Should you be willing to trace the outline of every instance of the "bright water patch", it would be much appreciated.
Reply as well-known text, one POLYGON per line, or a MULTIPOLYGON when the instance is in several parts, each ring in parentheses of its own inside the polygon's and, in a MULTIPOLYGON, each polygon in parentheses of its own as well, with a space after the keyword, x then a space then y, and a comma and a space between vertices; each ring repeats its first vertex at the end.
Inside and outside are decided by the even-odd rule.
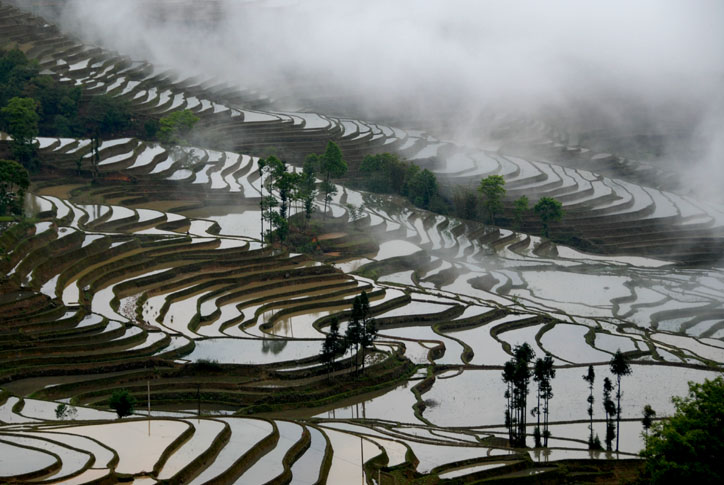
POLYGON ((194 351, 184 358, 191 361, 210 360, 225 364, 268 364, 303 359, 319 355, 321 348, 321 341, 270 339, 211 338, 197 341, 194 351))
MULTIPOLYGON (((35 471, 43 469, 51 465, 57 461, 55 457, 41 450, 36 450, 20 447, 4 441, 0 441, 0 480, 4 477, 9 478, 18 475, 31 473, 35 471)), ((11 437, 3 437, 6 439, 14 439, 11 437)))

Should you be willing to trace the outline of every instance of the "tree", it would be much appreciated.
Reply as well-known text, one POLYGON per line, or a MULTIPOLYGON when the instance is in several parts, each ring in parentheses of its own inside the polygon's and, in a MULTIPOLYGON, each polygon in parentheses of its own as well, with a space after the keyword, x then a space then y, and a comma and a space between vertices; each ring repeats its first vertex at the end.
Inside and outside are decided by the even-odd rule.
POLYGON ((489 217, 489 221, 491 224, 495 224, 495 215, 502 210, 502 199, 505 195, 506 191, 504 187, 505 181, 503 177, 499 175, 491 175, 481 180, 478 190, 483 195, 483 205, 489 217))
POLYGON ((622 395, 621 386, 621 377, 632 374, 632 370, 625 355, 618 349, 609 363, 611 373, 617 377, 617 386, 616 397, 617 401, 616 410, 616 451, 619 452, 619 438, 620 428, 621 406, 621 399, 622 395))
POLYGON ((368 155, 365 157, 360 165, 359 170, 360 175, 365 178, 364 188, 370 191, 381 193, 401 193, 405 180, 405 173, 407 169, 406 163, 400 160, 396 154, 386 153, 368 155))
POLYGON ((708 484, 720 484, 724 479, 724 467, 721 460, 724 455, 724 378, 720 376, 712 380, 706 380, 700 384, 689 382, 689 391, 687 397, 672 397, 675 408, 673 416, 653 424, 651 432, 645 439, 645 448, 641 454, 645 459, 644 471, 647 482, 655 485, 687 483, 708 484))
POLYGON ((365 356, 367 348, 372 346, 377 336, 377 330, 375 321, 370 318, 371 312, 367 294, 364 290, 362 293, 354 298, 349 322, 345 336, 348 345, 355 347, 355 353, 357 354, 355 358, 356 366, 359 364, 360 356, 360 348, 363 371, 365 367, 365 356))
POLYGON ((548 439, 550 435, 548 427, 549 401, 553 396, 551 381, 555 376, 556 371, 553 367, 553 356, 547 355, 543 358, 539 358, 535 361, 533 373, 533 380, 538 383, 537 390, 537 405, 533 410, 533 415, 537 417, 537 424, 534 432, 535 444, 536 448, 541 447, 541 435, 544 439, 543 446, 547 448, 548 439), (544 421, 544 427, 542 433, 540 427, 540 417, 543 413, 544 421), (543 401, 543 408, 541 408, 541 398, 543 401))
POLYGON ((0 216, 10 214, 21 214, 23 205, 24 193, 28 189, 30 182, 29 176, 27 170, 17 162, 8 160, 0 160, 0 216))
POLYGON ((360 304, 360 328, 359 341, 362 352, 362 369, 365 370, 365 361, 367 348, 372 347, 377 336, 377 328, 375 320, 370 318, 371 312, 367 294, 364 290, 359 296, 360 304))
POLYGON ((506 363, 503 370, 503 380, 507 384, 506 399, 507 406, 506 413, 506 425, 509 431, 509 440, 512 447, 526 447, 526 431, 527 397, 529 393, 529 384, 532 373, 529 366, 535 355, 534 351, 528 344, 524 343, 515 347, 513 351, 513 358, 506 363))
POLYGON ((605 412, 606 433, 605 437, 606 447, 606 451, 612 451, 612 444, 613 440, 616 436, 616 430, 613 421, 613 417, 616 413, 616 405, 611 398, 611 393, 613 389, 613 385, 611 381, 608 377, 605 377, 603 387, 603 404, 605 412))
POLYGON ((100 149, 101 141, 104 137, 125 129, 130 126, 131 118, 129 104, 127 101, 104 94, 105 95, 94 96, 88 104, 87 111, 84 117, 83 122, 86 129, 86 135, 92 139, 92 154, 91 158, 94 176, 97 174, 100 161, 100 149))
POLYGON ((361 302, 358 296, 353 299, 353 304, 349 322, 345 334, 345 338, 350 347, 354 347, 355 359, 355 368, 357 368, 358 362, 359 347, 362 333, 361 324, 361 302))
POLYGON ((656 416, 656 411, 648 404, 643 407, 642 413, 642 424, 644 431, 645 438, 647 436, 653 424, 653 421, 656 416))
POLYGON ((276 174, 280 171, 282 163, 276 156, 270 155, 269 157, 259 159, 258 163, 260 175, 261 191, 261 196, 260 203, 262 223, 262 239, 267 235, 264 231, 264 226, 263 221, 265 220, 269 222, 268 234, 271 238, 272 232, 272 227, 276 219, 274 215, 274 208, 278 207, 279 203, 274 193, 275 182, 276 174), (267 191, 267 195, 263 195, 265 187, 267 191))
POLYGON ((328 376, 330 375, 334 365, 334 361, 337 356, 345 353, 347 345, 345 339, 339 334, 339 320, 334 316, 330 325, 330 331, 325 337, 322 348, 321 353, 322 360, 327 368, 328 376))
POLYGON ((298 192, 304 208, 305 218, 307 220, 311 219, 314 209, 314 200, 316 197, 318 192, 316 186, 316 170, 314 162, 304 162, 303 171, 301 176, 298 180, 299 187, 298 192))
POLYGON ((455 213, 458 217, 466 219, 475 219, 477 216, 479 199, 474 190, 457 186, 453 190, 453 202, 455 210, 455 213))
POLYGON ((264 237, 268 235, 271 240, 272 234, 272 230, 271 228, 274 222, 274 213, 273 209, 278 205, 276 198, 272 195, 261 196, 260 204, 262 223, 262 242, 264 239, 264 237), (265 220, 269 222, 269 229, 265 234, 264 230, 264 226, 263 221, 265 220))
POLYGON ((549 197, 542 197, 536 204, 534 207, 535 212, 541 220, 543 227, 543 236, 547 238, 549 237, 549 223, 560 221, 564 214, 561 203, 556 199, 549 197))
POLYGON ((23 52, 18 49, 12 49, 8 51, 0 51, 0 106, 6 105, 11 98, 24 96, 28 82, 38 74, 37 64, 31 63, 27 58, 23 52))
POLYGON ((588 413, 590 421, 589 426, 590 433, 588 442, 589 446, 589 449, 600 449, 600 442, 597 443, 598 437, 594 438, 593 426, 594 402, 595 401, 593 393, 595 378, 595 373, 593 365, 589 365, 587 374, 582 375, 583 380, 587 382, 589 386, 589 395, 587 399, 588 405, 588 413))
POLYGON ((38 126, 39 134, 50 136, 76 137, 82 133, 80 120, 78 114, 81 102, 82 91, 80 87, 59 82, 51 76, 41 74, 36 60, 28 60, 24 53, 17 49, 6 51, 0 50, 0 107, 5 106, 11 98, 16 97, 32 98, 36 101, 39 118, 38 126))
POLYGON ((514 220, 515 228, 519 230, 522 226, 523 216, 528 212, 529 208, 529 202, 528 197, 524 195, 515 200, 513 206, 514 220))
POLYGON ((71 420, 75 418, 77 414, 76 408, 68 405, 64 403, 59 403, 55 409, 55 413, 56 419, 60 420, 71 419, 71 420))
POLYGON ((260 159, 258 163, 261 174, 268 173, 267 178, 262 180, 262 196, 260 201, 262 222, 262 237, 264 237, 263 220, 269 221, 271 235, 271 227, 275 228, 276 234, 282 242, 286 240, 289 230, 289 221, 290 205, 295 197, 297 184, 300 176, 293 172, 289 172, 286 162, 272 155, 264 159, 260 159), (264 196, 263 191, 266 185, 268 195, 264 196), (273 211, 275 207, 279 208, 277 212, 273 211))
POLYGON ((38 112, 40 116, 39 127, 39 132, 61 136, 74 137, 82 133, 80 120, 78 116, 81 101, 82 91, 79 86, 72 86, 56 81, 53 77, 46 75, 36 75, 25 84, 24 91, 25 95, 31 97, 36 100, 39 107, 38 112))
POLYGON ((437 179, 433 172, 423 169, 413 163, 401 161, 397 155, 386 153, 365 156, 358 171, 362 179, 362 186, 367 190, 379 193, 393 193, 405 196, 415 205, 422 208, 440 212, 447 212, 447 206, 439 194, 437 179))
POLYGON ((109 400, 109 405, 117 414, 119 419, 132 414, 136 403, 136 398, 125 389, 124 389, 114 391, 109 400))
POLYGON ((129 127, 131 123, 131 119, 130 106, 129 102, 123 99, 104 94, 92 97, 88 104, 85 120, 89 135, 93 136, 97 133, 101 136, 106 136, 123 130, 129 127))
POLYGON ((325 195, 324 202, 325 200, 324 212, 326 216, 328 202, 331 201, 331 197, 336 191, 336 187, 331 181, 331 179, 343 176, 347 171, 348 167, 346 162, 343 158, 341 150, 336 143, 329 141, 324 154, 318 157, 320 170, 325 176, 322 186, 325 195))
POLYGON ((187 142, 186 138, 194 126, 200 119, 190 110, 186 109, 180 111, 176 111, 160 119, 159 124, 158 137, 161 142, 167 144, 179 144, 187 142))
POLYGON ((259 190, 260 196, 260 227, 261 225, 260 237, 263 244, 263 242, 265 237, 264 224, 265 217, 267 209, 267 205, 264 194, 264 176, 266 161, 264 158, 259 159, 257 164, 258 168, 260 188, 259 190))
POLYGON ((506 389, 504 396, 506 400, 505 419, 505 425, 508 430, 509 442, 511 445, 515 442, 514 437, 516 426, 514 420, 513 397, 514 391, 515 368, 516 364, 513 358, 504 364, 503 372, 502 375, 503 381, 506 385, 506 389))
POLYGON ((35 162, 36 156, 36 149, 33 143, 34 138, 38 136, 38 123, 40 118, 37 112, 37 102, 31 98, 12 97, 9 101, 7 105, 0 110, 8 134, 12 136, 11 150, 13 155, 17 161, 27 168, 32 168, 35 162))
POLYGON ((408 188, 409 194, 408 196, 415 205, 424 209, 429 209, 432 202, 438 193, 437 181, 435 175, 427 169, 424 169, 419 172, 409 181, 408 188))
POLYGON ((291 212, 291 203, 293 205, 295 188, 298 178, 299 178, 297 174, 292 172, 288 172, 286 163, 282 161, 282 170, 277 175, 275 182, 275 187, 279 195, 280 205, 280 216, 283 218, 288 220, 291 212))

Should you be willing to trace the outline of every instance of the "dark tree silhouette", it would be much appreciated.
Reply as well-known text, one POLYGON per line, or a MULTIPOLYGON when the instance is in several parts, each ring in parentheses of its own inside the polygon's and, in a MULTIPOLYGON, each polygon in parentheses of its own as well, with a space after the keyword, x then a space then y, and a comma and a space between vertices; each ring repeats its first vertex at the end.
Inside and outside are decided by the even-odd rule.
POLYGON ((371 312, 367 294, 364 290, 359 297, 361 301, 361 324, 360 345, 362 349, 362 367, 364 372, 365 364, 366 352, 368 348, 372 347, 377 335, 377 328, 375 320, 370 318, 371 312))
POLYGON ((331 321, 329 333, 325 337, 322 347, 321 354, 321 358, 327 369, 328 376, 330 375, 333 369, 336 357, 345 353, 347 345, 345 339, 339 334, 339 321, 335 316, 331 321))
POLYGON ((616 405, 611 398, 611 394, 613 390, 613 385, 611 381, 608 377, 604 377, 603 394, 603 404, 606 416, 606 435, 605 439, 607 451, 612 451, 612 444, 613 440, 616 436, 616 432, 612 417, 616 414, 616 405))
POLYGON ((515 447, 526 447, 526 439, 527 397, 529 393, 529 385, 532 374, 530 366, 535 354, 531 347, 526 343, 515 347, 513 351, 513 358, 505 364, 503 372, 503 380, 508 386, 506 393, 506 399, 509 404, 506 413, 506 424, 509 430, 510 444, 515 447))
POLYGON ((589 446, 589 449, 598 449, 600 446, 600 442, 597 446, 594 438, 593 425, 594 403, 595 399, 593 393, 595 378, 595 374, 593 366, 589 365, 587 374, 582 375, 583 380, 587 382, 589 386, 589 395, 587 399, 588 405, 588 413, 590 421, 589 426, 590 433, 588 442, 589 446))
POLYGON ((346 338, 350 345, 354 345, 356 355, 355 359, 356 365, 359 365, 359 351, 361 347, 361 355, 363 371, 365 367, 365 356, 367 348, 371 346, 376 338, 377 334, 376 323, 370 318, 371 312, 367 294, 364 290, 360 295, 356 296, 353 302, 352 310, 348 327, 347 326, 346 338))
POLYGON ((287 163, 273 155, 258 161, 260 174, 266 173, 267 177, 262 181, 262 196, 260 201, 262 225, 262 237, 264 237, 263 229, 265 220, 269 221, 270 228, 269 233, 270 239, 273 239, 272 227, 276 231, 279 241, 284 242, 289 232, 289 223, 290 203, 297 192, 297 187, 300 176, 294 172, 289 172, 287 163), (266 185, 267 195, 264 197, 263 190, 266 185), (273 210, 278 207, 278 211, 273 210))
POLYGON ((505 425, 508 430, 509 443, 514 444, 514 431, 515 427, 513 405, 514 384, 515 372, 515 360, 510 360, 505 363, 502 375, 504 383, 506 384, 506 389, 504 396, 506 400, 505 421, 505 425))
POLYGON ((536 359, 533 372, 533 379, 537 384, 537 406, 533 408, 532 413, 537 419, 537 423, 534 431, 535 447, 547 446, 547 441, 550 434, 548 430, 548 420, 549 400, 553 397, 551 381, 555 376, 555 369, 553 369, 553 359, 549 354, 544 357, 536 359), (540 426, 540 418, 542 413, 544 420, 544 427, 542 433, 540 426), (542 446, 541 444, 541 436, 545 438, 542 446), (541 409, 541 400, 543 400, 543 406, 541 409))
POLYGON ((88 111, 85 116, 83 122, 86 133, 92 140, 92 154, 91 158, 94 177, 98 175, 98 167, 100 163, 100 148, 103 138, 117 132, 128 128, 131 124, 131 117, 129 103, 125 100, 105 94, 92 97, 88 104, 88 111))
POLYGON ((7 105, 0 110, 0 115, 6 130, 12 136, 11 149, 13 155, 16 161, 23 165, 25 168, 32 169, 36 161, 36 148, 33 141, 39 132, 38 124, 40 117, 38 114, 38 102, 32 98, 13 97, 9 100, 7 105))
POLYGON ((315 164, 308 161, 304 163, 303 172, 298 181, 298 192, 304 207, 305 215, 305 219, 307 220, 311 219, 314 208, 314 200, 318 192, 316 186, 316 171, 315 164))
POLYGON ((619 438, 620 428, 621 406, 622 391, 621 390, 621 377, 632 374, 632 370, 625 355, 618 349, 609 363, 611 373, 617 377, 617 384, 616 397, 617 401, 616 410, 616 451, 619 452, 619 438))
POLYGON ((544 401, 544 408, 543 412, 544 416, 544 428, 543 432, 544 444, 543 442, 544 447, 548 447, 548 438, 550 437, 549 424, 549 409, 550 411, 549 403, 553 396, 551 380, 555 378, 556 372, 553 366, 553 357, 547 354, 542 360, 543 360, 544 379, 542 388, 544 401))
POLYGON ((130 415, 133 413, 136 402, 136 398, 125 389, 123 389, 114 391, 109 400, 109 405, 117 414, 119 419, 130 415))
POLYGON ((656 416, 656 412, 652 407, 648 404, 643 407, 642 413, 642 424, 644 431, 645 436, 648 436, 649 431, 653 424, 653 420, 656 416))
POLYGON ((30 184, 30 179, 27 170, 20 164, 14 161, 6 160, 0 160, 0 216, 8 214, 22 214, 24 195, 30 184))

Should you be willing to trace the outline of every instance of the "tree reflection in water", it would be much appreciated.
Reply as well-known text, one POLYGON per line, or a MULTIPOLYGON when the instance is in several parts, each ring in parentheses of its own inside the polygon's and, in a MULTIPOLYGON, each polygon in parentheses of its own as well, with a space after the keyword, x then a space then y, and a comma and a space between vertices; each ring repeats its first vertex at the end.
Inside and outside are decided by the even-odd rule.
POLYGON ((261 339, 262 347, 262 353, 266 354, 270 352, 275 355, 277 355, 283 351, 287 344, 288 340, 278 339, 261 339))

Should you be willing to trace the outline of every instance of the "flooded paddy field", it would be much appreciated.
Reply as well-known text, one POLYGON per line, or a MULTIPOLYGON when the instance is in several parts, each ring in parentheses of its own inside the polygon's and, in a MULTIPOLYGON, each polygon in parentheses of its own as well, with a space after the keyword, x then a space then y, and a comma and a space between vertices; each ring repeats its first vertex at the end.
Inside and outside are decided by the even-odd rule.
MULTIPOLYGON (((0 4, 1 39, 22 47, 57 79, 128 100, 133 111, 155 119, 184 108, 196 115, 209 138, 173 147, 126 135, 101 140, 96 179, 75 168, 93 158, 90 139, 40 136, 34 142, 46 170, 25 194, 30 219, 2 226, 0 272, 0 481, 77 484, 90 483, 400 483, 403 477, 471 482, 488 477, 527 477, 557 469, 560 460, 634 460, 643 445, 640 418, 643 406, 652 405, 660 418, 674 413, 671 396, 687 394, 687 383, 713 379, 724 370, 724 272, 716 261, 724 226, 724 207, 616 175, 610 166, 600 174, 589 169, 612 155, 562 143, 547 131, 536 132, 535 143, 576 153, 582 167, 561 156, 559 164, 534 157, 454 143, 426 131, 302 110, 276 109, 265 94, 189 77, 100 48, 92 48, 4 2, 0 4), (308 219, 300 199, 286 207, 289 224, 303 228, 299 241, 283 244, 264 234, 270 223, 262 198, 279 194, 259 155, 273 146, 289 157, 288 175, 302 175, 303 155, 320 152, 329 141, 336 141, 355 171, 366 154, 390 151, 431 170, 445 187, 468 186, 488 174, 502 175, 512 194, 560 197, 567 215, 554 231, 578 228, 577 236, 597 243, 587 249, 539 236, 537 221, 518 230, 422 209, 403 196, 366 193, 352 177, 336 179, 328 200, 320 190, 309 202, 314 211, 308 219), (511 447, 507 439, 503 367, 524 343, 539 357, 551 356, 554 368, 549 448, 511 447), (630 361, 632 374, 624 377, 619 453, 588 451, 587 384, 582 378, 590 365, 596 372, 594 433, 606 434, 600 387, 618 350, 630 361), (370 343, 326 354, 325 343, 355 327, 354 305, 363 292, 369 304, 365 318, 376 335, 370 343), (119 392, 136 402, 133 411, 120 419, 110 406, 119 392)), ((528 446, 532 444, 534 418, 528 418, 528 446)), ((540 126, 519 120, 530 131, 540 126)), ((311 184, 322 187, 322 173, 311 184)))

